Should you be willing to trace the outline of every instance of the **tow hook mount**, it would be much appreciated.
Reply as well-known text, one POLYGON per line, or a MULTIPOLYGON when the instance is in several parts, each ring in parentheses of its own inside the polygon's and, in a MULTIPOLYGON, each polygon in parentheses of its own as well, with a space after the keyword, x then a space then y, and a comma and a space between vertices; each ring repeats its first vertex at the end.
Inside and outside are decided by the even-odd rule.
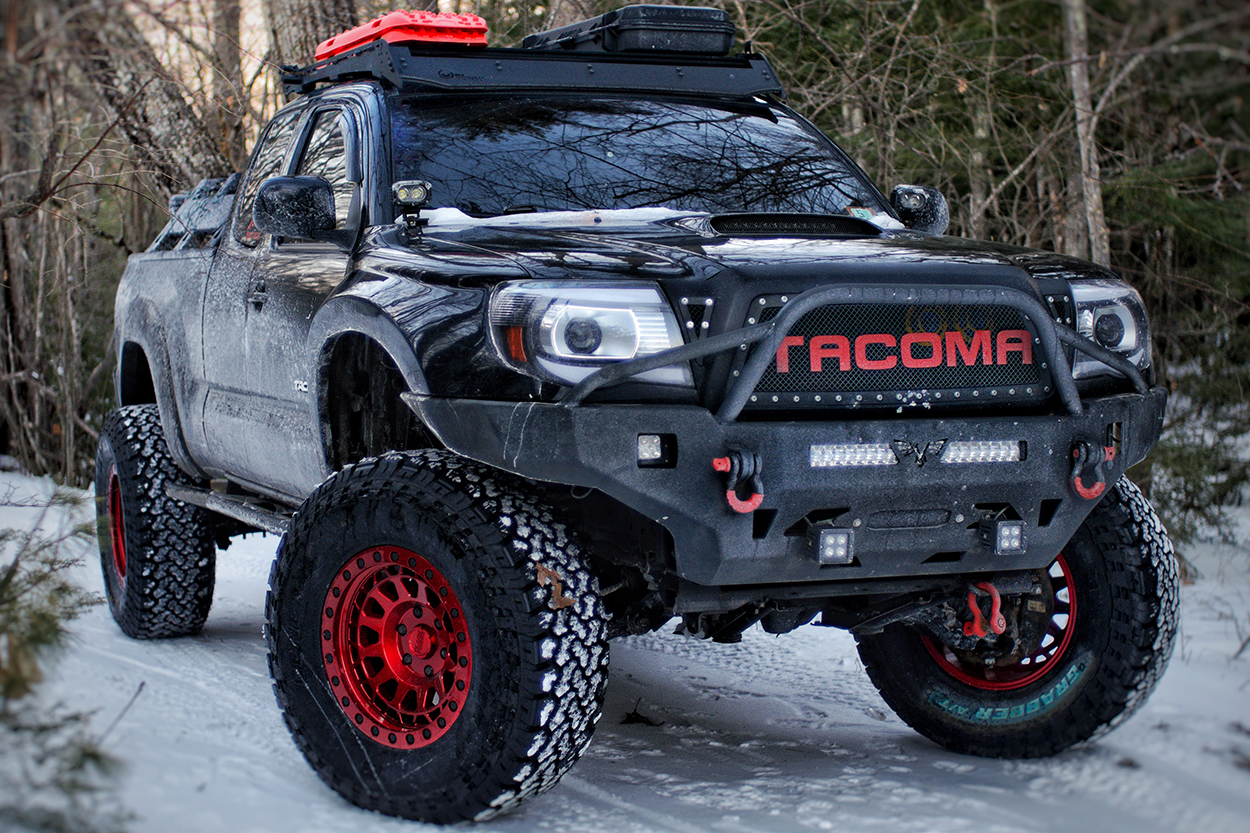
POLYGON ((1087 500, 1095 500, 1101 497, 1106 487, 1108 479, 1107 468, 1116 456, 1115 446, 1102 446, 1078 440, 1072 447, 1073 464, 1070 481, 1072 487, 1078 496, 1087 500), (1092 485, 1085 485, 1087 478, 1092 478, 1092 485))
POLYGON ((1006 631, 1006 622, 1002 609, 1000 593, 993 583, 986 581, 979 581, 969 587, 967 595, 967 602, 974 620, 964 624, 964 635, 985 638, 991 631, 996 635, 1000 635, 1006 631), (978 600, 978 595, 989 595, 991 600, 991 611, 988 621, 984 618, 978 600))
POLYGON ((726 481, 726 499, 729 506, 737 513, 748 514, 758 509, 762 502, 764 493, 761 477, 762 465, 758 454, 731 446, 726 456, 712 459, 713 470, 728 474, 726 481), (744 498, 738 497, 745 487, 748 497, 744 498))

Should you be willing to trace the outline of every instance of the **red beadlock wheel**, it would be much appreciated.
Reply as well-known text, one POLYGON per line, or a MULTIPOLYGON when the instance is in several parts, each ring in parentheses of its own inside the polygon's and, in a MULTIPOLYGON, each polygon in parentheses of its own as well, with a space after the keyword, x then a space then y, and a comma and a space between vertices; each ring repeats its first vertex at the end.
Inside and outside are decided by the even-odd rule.
POLYGON ((360 553, 344 562, 325 598, 323 641, 325 671, 339 704, 350 720, 374 741, 396 748, 420 748, 439 740, 455 722, 467 695, 472 673, 472 649, 460 600, 442 573, 419 554, 399 547, 377 547, 360 553))
POLYGON ((575 538, 554 517, 552 510, 533 500, 531 485, 440 450, 423 449, 363 459, 325 480, 301 506, 283 538, 271 573, 266 632, 275 693, 295 742, 321 778, 346 799, 366 809, 437 824, 484 820, 551 788, 584 751, 600 712, 608 665, 607 612, 575 538))
POLYGON ((1147 500, 1133 482, 1123 478, 1114 483, 1045 571, 1037 572, 1030 592, 1002 597, 1008 628, 1003 634, 968 641, 962 625, 969 612, 962 597, 928 620, 889 626, 878 633, 856 636, 866 671, 883 698, 905 723, 951 751, 993 757, 1036 757, 1051 755, 1097 737, 1119 724, 1144 702, 1166 666, 1176 634, 1179 583, 1176 564, 1168 534, 1147 500))
POLYGON ((117 468, 114 464, 110 470, 108 483, 107 504, 110 526, 111 550, 113 567, 120 587, 124 588, 126 573, 126 553, 125 528, 120 481, 117 472, 117 468))
POLYGON ((1060 554, 1047 571, 1053 603, 1050 619, 1042 636, 1021 659, 1014 663, 988 665, 972 653, 959 652, 926 636, 922 638, 923 644, 940 668, 959 681, 976 688, 994 691, 1006 691, 1025 687, 1042 678, 1061 661, 1071 641, 1076 622, 1076 594, 1071 572, 1064 558, 1060 554))

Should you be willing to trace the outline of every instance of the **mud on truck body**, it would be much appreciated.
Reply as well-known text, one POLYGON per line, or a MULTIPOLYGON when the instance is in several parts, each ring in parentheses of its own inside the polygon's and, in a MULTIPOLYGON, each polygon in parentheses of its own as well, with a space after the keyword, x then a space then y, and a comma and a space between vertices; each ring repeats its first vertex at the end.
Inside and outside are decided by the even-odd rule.
POLYGON ((329 786, 360 806, 434 823, 487 818, 551 787, 585 750, 601 710, 610 638, 662 628, 731 644, 751 625, 779 635, 809 623, 852 630, 870 678, 903 721, 950 750, 988 756, 1047 756, 1102 734, 1138 708, 1165 667, 1176 631, 1177 577, 1170 542, 1150 505, 1124 473, 1158 441, 1167 394, 1153 383, 1148 326, 1139 295, 1104 268, 1055 254, 944 236, 947 204, 933 189, 899 185, 887 200, 843 152, 791 109, 766 59, 749 50, 730 55, 733 26, 716 10, 638 6, 528 38, 520 49, 486 48, 484 24, 472 16, 394 13, 322 44, 313 66, 286 70, 294 100, 263 131, 246 172, 176 198, 169 227, 129 264, 116 296, 117 401, 101 433, 97 481, 102 563, 112 614, 136 639, 196 633, 209 613, 217 548, 253 529, 282 535, 266 605, 270 665, 278 701, 297 745, 329 786))

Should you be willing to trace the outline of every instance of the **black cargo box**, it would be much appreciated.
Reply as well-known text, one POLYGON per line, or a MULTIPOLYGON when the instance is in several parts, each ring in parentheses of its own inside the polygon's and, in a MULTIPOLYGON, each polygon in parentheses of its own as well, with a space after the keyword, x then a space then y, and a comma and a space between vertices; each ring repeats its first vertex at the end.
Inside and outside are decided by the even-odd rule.
POLYGON ((624 7, 589 20, 528 36, 523 41, 522 46, 527 49, 612 52, 676 52, 727 55, 732 45, 735 31, 725 12, 715 8, 642 5, 624 7))

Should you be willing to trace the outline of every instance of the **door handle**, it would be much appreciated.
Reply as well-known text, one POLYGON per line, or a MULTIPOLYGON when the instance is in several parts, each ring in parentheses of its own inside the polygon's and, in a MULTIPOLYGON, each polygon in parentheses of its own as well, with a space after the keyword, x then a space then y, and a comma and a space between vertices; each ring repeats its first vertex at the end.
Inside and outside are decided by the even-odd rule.
POLYGON ((267 298, 267 287, 265 281, 262 279, 254 282, 248 296, 248 300, 259 310, 264 304, 267 298))

